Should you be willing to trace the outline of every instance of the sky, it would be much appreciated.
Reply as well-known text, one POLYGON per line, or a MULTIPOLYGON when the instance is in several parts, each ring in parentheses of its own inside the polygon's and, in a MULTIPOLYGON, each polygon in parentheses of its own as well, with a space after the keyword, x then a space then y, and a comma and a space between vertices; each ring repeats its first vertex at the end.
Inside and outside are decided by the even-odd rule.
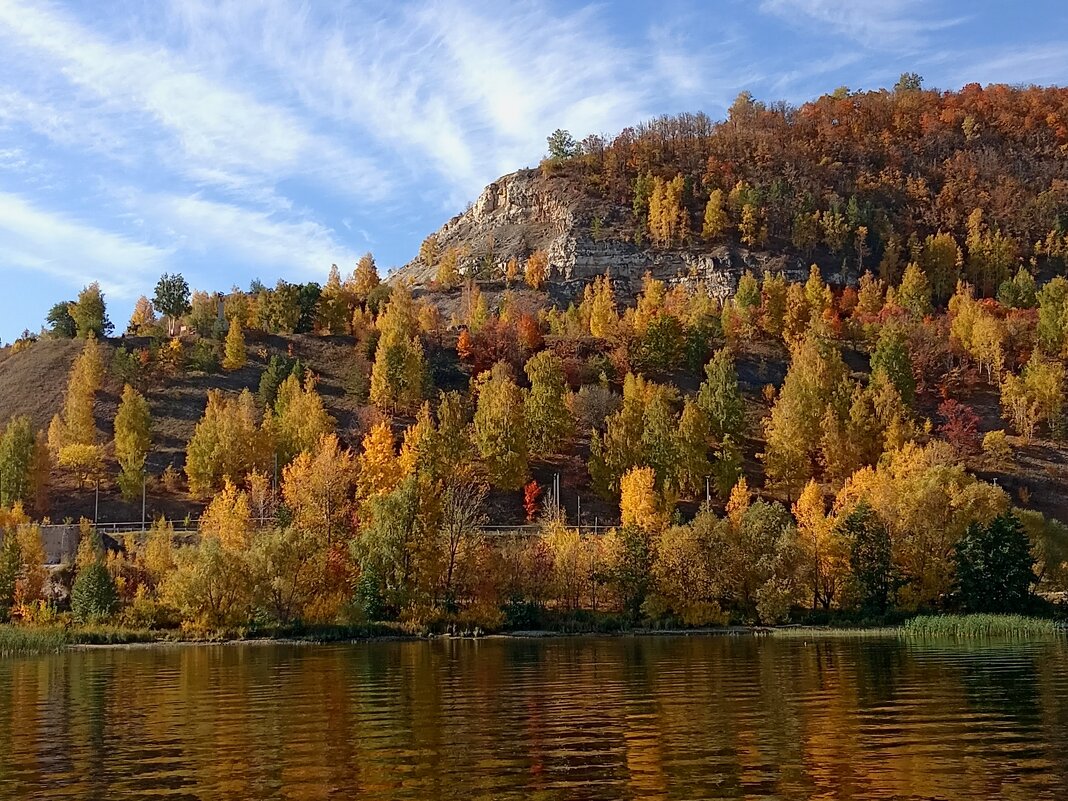
POLYGON ((222 290, 254 280, 324 281, 332 263, 348 273, 362 253, 373 252, 382 273, 413 258, 423 238, 476 198, 484 185, 501 175, 539 162, 553 129, 612 135, 624 127, 667 112, 704 111, 716 120, 743 89, 762 100, 799 103, 843 85, 857 91, 892 86, 902 71, 918 71, 927 85, 952 90, 967 83, 1068 84, 1068 6, 1061 0, 665 0, 582 3, 560 0, 361 2, 338 0, 95 0, 60 2, 0 1, 0 341, 40 328, 52 303, 72 299, 87 282, 100 281, 117 331, 123 330, 137 296, 149 295, 162 272, 181 272, 195 289, 222 290))

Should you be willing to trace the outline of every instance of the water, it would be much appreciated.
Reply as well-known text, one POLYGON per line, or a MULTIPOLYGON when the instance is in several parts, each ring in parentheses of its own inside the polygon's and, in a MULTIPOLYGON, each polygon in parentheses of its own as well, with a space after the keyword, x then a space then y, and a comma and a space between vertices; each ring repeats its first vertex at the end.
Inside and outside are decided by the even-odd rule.
POLYGON ((332 646, 252 645, 77 651, 47 657, 0 660, 0 798, 5 799, 483 799, 991 799, 1068 799, 1068 646, 1063 642, 969 645, 904 643, 891 640, 804 641, 740 638, 679 637, 457 642, 376 643, 332 646))

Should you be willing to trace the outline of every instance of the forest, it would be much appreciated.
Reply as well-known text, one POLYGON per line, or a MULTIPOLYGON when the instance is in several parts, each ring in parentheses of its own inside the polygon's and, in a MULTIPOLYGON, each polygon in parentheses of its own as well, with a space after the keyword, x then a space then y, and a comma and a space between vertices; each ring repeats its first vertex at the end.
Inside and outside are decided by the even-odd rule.
POLYGON ((622 625, 695 626, 796 621, 881 620, 927 611, 1055 612, 1068 587, 1068 533, 1062 515, 1065 359, 1068 349, 1068 160, 1068 91, 969 86, 954 94, 925 90, 916 76, 904 76, 895 90, 855 94, 843 89, 797 109, 740 96, 722 123, 697 115, 660 119, 608 139, 554 133, 542 168, 612 202, 606 231, 663 247, 730 246, 796 254, 814 263, 805 281, 745 271, 729 299, 718 299, 699 277, 647 278, 638 297, 618 297, 610 275, 597 278, 566 308, 547 301, 553 266, 543 250, 467 275, 455 253, 438 253, 430 239, 419 254, 439 277, 427 288, 381 280, 370 253, 346 276, 335 266, 325 283, 260 285, 225 293, 192 292, 182 275, 165 275, 137 304, 123 336, 116 337, 98 284, 51 309, 41 335, 25 335, 0 356, 0 365, 52 338, 80 341, 60 412, 40 431, 24 415, 10 418, 0 439, 0 611, 24 624, 62 620, 192 632, 392 621, 416 631, 528 628, 603 618, 622 625), (146 483, 199 509, 193 535, 163 517, 107 546, 86 519, 75 564, 45 570, 40 526, 50 524, 50 494, 103 483, 136 500, 146 483), (254 367, 258 382, 237 392, 209 388, 180 463, 153 474, 145 466, 157 446, 152 392, 188 373, 226 376, 254 367), (327 411, 314 370, 290 353, 270 353, 263 343, 277 332, 332 338, 347 348, 349 393, 360 413, 344 426, 327 411), (546 477, 559 473, 567 486, 600 497, 604 528, 583 527, 546 477), (98 424, 99 394, 110 385, 121 399, 107 431, 98 424), (1059 454, 1040 481, 1026 472, 1040 449, 1059 454), (493 528, 506 507, 529 524, 511 534, 493 528))

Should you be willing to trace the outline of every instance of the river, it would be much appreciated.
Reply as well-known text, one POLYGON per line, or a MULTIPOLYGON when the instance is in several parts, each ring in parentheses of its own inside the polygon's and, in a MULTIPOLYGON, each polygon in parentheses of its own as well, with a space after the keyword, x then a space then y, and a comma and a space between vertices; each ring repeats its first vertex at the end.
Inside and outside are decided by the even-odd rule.
POLYGON ((58 799, 477 799, 1068 799, 1068 644, 1062 642, 965 644, 866 639, 817 640, 697 636, 361 643, 350 645, 265 644, 77 650, 49 656, 0 659, 0 799, 58 799))

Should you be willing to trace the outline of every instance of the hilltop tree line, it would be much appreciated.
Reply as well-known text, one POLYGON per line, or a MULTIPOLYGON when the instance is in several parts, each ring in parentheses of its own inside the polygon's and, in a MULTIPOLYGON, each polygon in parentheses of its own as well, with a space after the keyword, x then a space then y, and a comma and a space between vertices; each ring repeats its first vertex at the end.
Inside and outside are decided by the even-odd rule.
POLYGON ((1068 89, 969 84, 957 93, 923 89, 920 77, 906 74, 894 89, 854 93, 845 88, 797 107, 782 103, 765 104, 744 91, 729 108, 727 119, 716 123, 701 113, 663 117, 626 129, 612 139, 594 134, 576 143, 565 130, 551 135, 545 169, 579 176, 595 193, 632 212, 622 225, 635 239, 666 247, 737 242, 747 247, 790 253, 859 274, 871 268, 885 281, 896 284, 909 261, 918 263, 933 278, 935 298, 944 301, 954 289, 955 275, 962 274, 983 298, 992 296, 1020 259, 1050 260, 1062 269, 1068 250, 1068 89))

